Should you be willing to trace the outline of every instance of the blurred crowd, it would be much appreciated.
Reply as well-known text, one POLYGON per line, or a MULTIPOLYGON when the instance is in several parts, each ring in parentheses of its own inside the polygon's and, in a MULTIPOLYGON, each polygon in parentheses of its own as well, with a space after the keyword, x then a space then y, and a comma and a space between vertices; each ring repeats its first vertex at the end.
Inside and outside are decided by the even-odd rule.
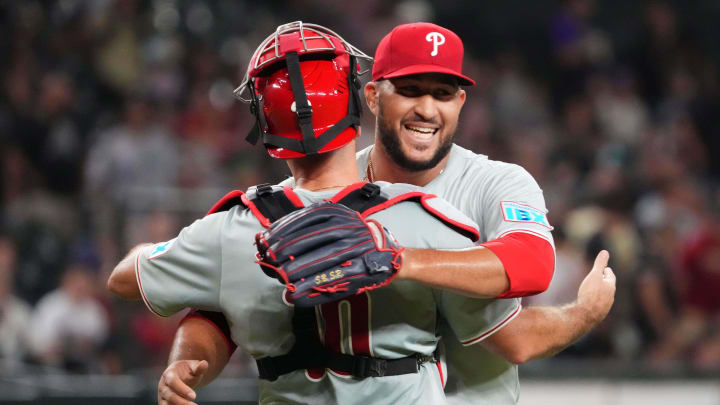
MULTIPOLYGON (((164 366, 178 318, 156 318, 140 304, 112 299, 104 288, 109 271, 136 242, 168 240, 230 190, 265 182, 276 183, 289 174, 283 163, 268 158, 262 149, 243 141, 253 122, 246 106, 232 98, 253 48, 279 24, 300 19, 329 26, 370 55, 381 37, 398 23, 421 20, 437 22, 460 33, 466 45, 465 71, 479 83, 468 91, 456 143, 492 158, 520 164, 532 174, 544 190, 557 247, 557 267, 549 291, 526 299, 526 305, 562 304, 573 300, 578 286, 600 248, 609 249, 618 284, 615 308, 601 326, 559 356, 568 358, 603 359, 677 373, 708 373, 720 369, 720 162, 718 60, 710 28, 690 19, 693 13, 719 16, 719 8, 689 10, 685 3, 654 1, 609 11, 610 4, 586 0, 530 2, 544 10, 525 26, 502 24, 519 11, 500 10, 506 17, 493 20, 493 2, 410 0, 399 2, 269 1, 260 6, 253 1, 125 0, 0 1, 0 370, 6 372, 124 373, 164 366)), ((360 147, 372 143, 373 120, 366 115, 360 147)), ((234 365, 238 375, 247 372, 247 359, 238 353, 234 365)))

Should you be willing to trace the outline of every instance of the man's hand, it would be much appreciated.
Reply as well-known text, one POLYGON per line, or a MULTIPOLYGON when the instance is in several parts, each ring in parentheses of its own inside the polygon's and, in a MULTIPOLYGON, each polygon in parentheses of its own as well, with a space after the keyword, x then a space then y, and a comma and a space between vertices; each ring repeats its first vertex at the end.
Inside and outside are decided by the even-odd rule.
POLYGON ((592 269, 580 285, 576 305, 585 310, 594 323, 598 323, 606 317, 613 304, 616 287, 616 278, 612 270, 607 266, 609 258, 609 254, 606 250, 602 250, 597 256, 592 269))
POLYGON ((197 396, 193 389, 199 384, 208 369, 208 362, 204 360, 180 360, 172 363, 165 369, 158 384, 158 405, 198 405, 193 401, 197 396))
POLYGON ((611 269, 607 267, 609 257, 609 253, 603 249, 597 256, 592 269, 580 285, 577 300, 572 303, 559 307, 524 307, 518 316, 482 342, 483 346, 514 364, 519 364, 532 360, 546 358, 559 352, 587 333, 606 317, 614 301, 616 279, 611 269))

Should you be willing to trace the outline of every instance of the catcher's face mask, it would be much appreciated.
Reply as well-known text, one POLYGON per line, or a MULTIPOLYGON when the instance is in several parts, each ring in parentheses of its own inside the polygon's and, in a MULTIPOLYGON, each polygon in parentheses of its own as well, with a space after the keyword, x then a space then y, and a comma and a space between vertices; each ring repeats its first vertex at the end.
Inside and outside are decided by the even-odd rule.
POLYGON ((246 139, 254 145, 261 136, 270 156, 277 158, 297 158, 332 151, 348 143, 356 137, 362 109, 359 96, 360 81, 358 57, 372 62, 372 59, 327 28, 313 24, 304 24, 300 21, 282 25, 261 43, 252 56, 242 83, 235 91, 236 97, 250 104, 250 109, 256 118, 256 123, 246 139))

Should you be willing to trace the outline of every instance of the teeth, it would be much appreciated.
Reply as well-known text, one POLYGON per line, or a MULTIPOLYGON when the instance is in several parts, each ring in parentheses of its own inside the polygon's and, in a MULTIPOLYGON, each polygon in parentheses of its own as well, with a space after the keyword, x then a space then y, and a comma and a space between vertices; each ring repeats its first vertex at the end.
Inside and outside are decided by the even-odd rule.
POLYGON ((417 127, 406 125, 405 127, 409 130, 414 132, 416 136, 417 136, 424 139, 429 139, 436 131, 436 129, 429 128, 417 127))

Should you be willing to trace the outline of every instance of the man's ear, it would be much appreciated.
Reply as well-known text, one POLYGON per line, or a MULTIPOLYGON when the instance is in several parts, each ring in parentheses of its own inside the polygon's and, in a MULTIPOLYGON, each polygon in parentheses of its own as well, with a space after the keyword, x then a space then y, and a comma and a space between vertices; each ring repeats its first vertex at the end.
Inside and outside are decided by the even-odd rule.
POLYGON ((364 93, 367 105, 372 114, 376 116, 378 111, 379 83, 371 81, 365 85, 364 89, 364 93))

